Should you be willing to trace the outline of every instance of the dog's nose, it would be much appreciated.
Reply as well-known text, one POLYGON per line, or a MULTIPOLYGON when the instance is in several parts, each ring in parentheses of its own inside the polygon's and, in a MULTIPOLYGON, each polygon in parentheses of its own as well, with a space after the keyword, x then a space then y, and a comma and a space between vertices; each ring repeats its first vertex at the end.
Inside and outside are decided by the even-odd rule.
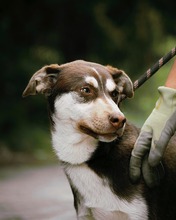
POLYGON ((113 126, 114 127, 119 129, 122 128, 126 121, 126 119, 124 115, 116 114, 111 114, 109 117, 110 122, 113 126))

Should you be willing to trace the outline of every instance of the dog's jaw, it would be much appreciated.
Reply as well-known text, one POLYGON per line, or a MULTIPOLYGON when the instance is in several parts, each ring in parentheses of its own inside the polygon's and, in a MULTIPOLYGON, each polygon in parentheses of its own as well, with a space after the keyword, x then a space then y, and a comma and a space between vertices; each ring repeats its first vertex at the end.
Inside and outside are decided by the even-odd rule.
POLYGON ((76 120, 78 112, 73 113, 71 108, 68 106, 73 106, 74 98, 71 96, 75 94, 67 93, 69 94, 65 94, 60 98, 56 99, 55 104, 55 110, 56 108, 55 114, 52 115, 52 119, 54 122, 54 127, 51 132, 52 136, 52 143, 57 155, 61 161, 66 162, 72 164, 79 164, 83 163, 89 159, 96 148, 98 144, 98 140, 93 137, 83 133, 78 129, 76 125, 74 120, 76 120))
POLYGON ((71 164, 79 164, 83 163, 89 159, 96 148, 98 144, 98 140, 92 137, 87 135, 80 132, 75 133, 74 129, 64 122, 63 123, 59 122, 52 133, 52 143, 55 151, 60 160, 71 164))
POLYGON ((125 123, 124 126, 122 128, 115 132, 105 133, 100 133, 102 132, 98 133, 94 132, 92 129, 85 126, 81 125, 79 127, 82 132, 95 138, 102 142, 111 142, 118 138, 119 136, 120 138, 123 134, 125 127, 125 123))

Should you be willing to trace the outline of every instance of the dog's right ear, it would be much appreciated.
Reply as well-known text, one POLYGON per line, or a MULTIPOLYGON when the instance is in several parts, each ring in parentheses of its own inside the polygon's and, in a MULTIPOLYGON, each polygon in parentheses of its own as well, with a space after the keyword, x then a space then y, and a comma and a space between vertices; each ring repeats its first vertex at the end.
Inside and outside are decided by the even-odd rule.
POLYGON ((56 64, 52 64, 48 66, 45 66, 35 73, 30 80, 22 95, 24 97, 25 97, 30 95, 43 94, 47 96, 51 94, 52 88, 55 83, 57 80, 58 75, 60 71, 60 66, 56 64))

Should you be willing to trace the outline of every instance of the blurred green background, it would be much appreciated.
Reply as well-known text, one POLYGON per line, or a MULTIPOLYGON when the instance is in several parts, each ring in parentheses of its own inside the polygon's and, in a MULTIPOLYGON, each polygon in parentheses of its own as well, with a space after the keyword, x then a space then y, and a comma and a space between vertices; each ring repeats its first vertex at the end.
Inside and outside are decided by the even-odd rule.
MULTIPOLYGON (((175 46, 176 32, 176 23, 175 2, 170 0, 166 1, 162 0, 122 0, 124 1, 114 0, 103 1, 97 0, 41 0, 17 0, 15 1, 2 1, 0 8, 0 59, 1 65, 0 122, 0 164, 31 161, 51 161, 55 159, 50 142, 49 123, 47 115, 47 109, 44 97, 39 96, 23 99, 21 95, 32 74, 44 65, 54 63, 63 63, 78 59, 83 59, 104 64, 109 64, 125 70, 129 75, 133 81, 136 79, 158 60, 162 56, 175 46)), ((170 69, 173 61, 171 61, 166 65, 142 87, 136 91, 134 99, 129 100, 125 100, 122 106, 127 118, 139 126, 141 126, 151 111, 157 98, 157 87, 163 84, 170 69)))

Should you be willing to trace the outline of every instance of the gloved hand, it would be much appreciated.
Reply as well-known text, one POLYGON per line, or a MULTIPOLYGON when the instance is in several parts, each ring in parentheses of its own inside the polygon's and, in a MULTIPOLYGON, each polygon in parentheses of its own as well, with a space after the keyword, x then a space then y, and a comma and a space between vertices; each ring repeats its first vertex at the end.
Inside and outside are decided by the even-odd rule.
POLYGON ((129 171, 130 177, 133 183, 137 182, 140 178, 142 172, 146 184, 150 187, 157 185, 164 174, 164 170, 161 161, 163 155, 168 143, 170 139, 176 131, 176 89, 174 89, 162 86, 158 88, 160 96, 158 100, 154 109, 144 124, 142 128, 139 136, 135 144, 134 148, 132 152, 130 163, 130 169, 129 171))

